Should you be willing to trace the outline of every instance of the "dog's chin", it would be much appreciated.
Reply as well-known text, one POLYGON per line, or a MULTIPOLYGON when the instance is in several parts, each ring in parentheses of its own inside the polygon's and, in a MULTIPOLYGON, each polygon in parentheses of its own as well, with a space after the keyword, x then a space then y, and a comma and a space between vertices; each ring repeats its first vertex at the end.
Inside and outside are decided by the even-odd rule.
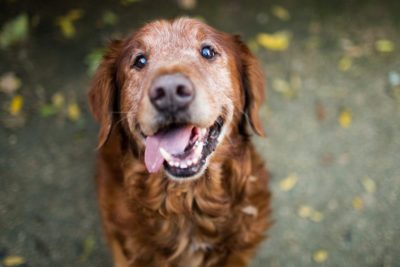
MULTIPOLYGON (((182 153, 176 154, 171 154, 164 150, 160 149, 161 154, 164 159, 163 164, 163 168, 159 171, 164 171, 167 177, 176 181, 183 181, 194 180, 202 176, 207 168, 209 161, 220 142, 222 142, 225 131, 225 121, 222 116, 219 116, 209 128, 200 128, 193 125, 192 133, 188 144, 182 153)), ((173 124, 169 128, 174 128, 173 124)))

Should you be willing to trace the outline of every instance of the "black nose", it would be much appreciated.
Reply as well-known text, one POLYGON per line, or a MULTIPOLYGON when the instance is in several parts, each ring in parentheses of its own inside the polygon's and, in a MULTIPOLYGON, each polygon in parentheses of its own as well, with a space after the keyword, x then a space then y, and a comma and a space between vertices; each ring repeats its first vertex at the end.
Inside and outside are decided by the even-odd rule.
POLYGON ((190 80, 185 76, 179 73, 173 74, 168 74, 160 76, 154 80, 149 91, 149 97, 153 105, 160 111, 175 112, 179 110, 186 109, 194 98, 194 89, 192 84, 190 80))

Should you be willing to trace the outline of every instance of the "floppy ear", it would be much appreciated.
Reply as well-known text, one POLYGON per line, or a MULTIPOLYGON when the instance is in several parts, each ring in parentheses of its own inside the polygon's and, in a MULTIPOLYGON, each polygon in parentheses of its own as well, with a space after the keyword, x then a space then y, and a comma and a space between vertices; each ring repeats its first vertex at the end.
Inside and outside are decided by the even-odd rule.
MULTIPOLYGON (((254 132, 260 136, 265 136, 265 132, 263 127, 262 122, 259 116, 259 109, 262 104, 264 100, 264 76, 260 65, 257 59, 251 52, 247 46, 241 40, 239 36, 234 36, 237 46, 239 50, 240 58, 239 70, 241 77, 242 86, 244 90, 245 101, 244 106, 244 111, 251 126, 254 132)), ((242 118, 243 123, 246 118, 242 118)))
POLYGON ((88 95, 88 100, 90 109, 95 119, 100 123, 100 126, 97 149, 103 146, 109 137, 111 131, 113 118, 113 108, 116 96, 117 87, 115 78, 116 74, 116 63, 122 42, 118 40, 114 40, 109 45, 100 65, 99 66, 94 76, 88 95))

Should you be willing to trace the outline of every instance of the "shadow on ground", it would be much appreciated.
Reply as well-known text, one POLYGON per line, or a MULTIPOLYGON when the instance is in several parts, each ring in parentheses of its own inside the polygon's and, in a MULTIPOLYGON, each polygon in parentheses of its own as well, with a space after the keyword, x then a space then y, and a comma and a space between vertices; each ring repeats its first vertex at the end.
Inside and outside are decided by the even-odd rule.
POLYGON ((199 17, 221 30, 241 34, 262 61, 268 77, 267 99, 262 114, 269 138, 255 140, 270 169, 275 224, 252 266, 307 267, 311 266, 400 267, 400 211, 399 206, 400 178, 400 6, 398 1, 294 1, 201 1, 195 6, 175 2, 135 0, 107 1, 31 1, 9 0, 0 2, 0 23, 3 27, 0 44, 0 108, 0 264, 7 265, 10 259, 22 266, 111 266, 100 228, 92 177, 97 129, 88 112, 85 97, 90 75, 108 39, 121 37, 153 18, 187 15, 199 17), (6 38, 5 24, 14 22, 6 38), (268 40, 259 33, 276 33, 268 40))

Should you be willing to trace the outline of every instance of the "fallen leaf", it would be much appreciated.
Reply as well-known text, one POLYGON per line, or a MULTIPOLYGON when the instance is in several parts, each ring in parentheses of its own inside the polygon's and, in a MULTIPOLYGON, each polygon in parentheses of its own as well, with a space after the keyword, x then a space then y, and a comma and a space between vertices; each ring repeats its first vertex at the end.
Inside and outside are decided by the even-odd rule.
POLYGON ((277 92, 281 94, 285 97, 289 99, 295 98, 297 95, 297 89, 299 88, 294 88, 292 85, 292 83, 280 78, 275 78, 277 79, 273 79, 272 84, 273 89, 277 92))
POLYGON ((23 100, 22 96, 18 95, 17 95, 13 97, 10 103, 9 110, 10 114, 14 116, 15 116, 19 115, 22 109, 23 105, 23 100))
POLYGON ((52 105, 46 104, 40 107, 40 116, 43 117, 48 117, 56 114, 58 110, 52 105))
POLYGON ((290 173, 289 176, 281 181, 280 180, 279 186, 281 190, 286 192, 292 190, 297 183, 298 179, 298 176, 294 173, 290 173))
POLYGON ((343 72, 346 72, 351 68, 352 64, 352 59, 349 57, 345 56, 341 58, 338 63, 338 69, 343 72))
POLYGON ((12 20, 5 23, 0 33, 0 47, 2 48, 6 48, 16 43, 26 40, 28 35, 29 29, 29 25, 28 18, 27 14, 21 14, 12 20))
POLYGON ((191 10, 195 8, 197 4, 197 0, 177 0, 178 6, 182 9, 187 10, 191 10))
POLYGON ((86 65, 88 66, 87 71, 90 76, 94 74, 98 67, 101 62, 102 59, 105 51, 104 48, 98 48, 94 49, 86 56, 85 61, 86 65))
POLYGON ((375 180, 373 180, 367 176, 363 178, 362 183, 363 186, 366 192, 371 193, 375 193, 376 189, 376 185, 374 181, 375 180))
POLYGON ((320 250, 318 250, 313 253, 313 260, 318 263, 322 263, 326 261, 327 260, 329 255, 327 251, 322 249, 320 250))
POLYGON ((125 6, 127 6, 134 3, 140 2, 142 0, 120 0, 120 3, 125 6))
POLYGON ((6 256, 3 260, 3 264, 7 267, 17 266, 25 263, 25 261, 22 257, 18 256, 6 256))
POLYGON ((301 205, 303 206, 299 206, 301 207, 299 208, 297 213, 299 217, 304 218, 309 218, 313 212, 313 208, 309 206, 305 205, 301 205))
POLYGON ((364 205, 364 201, 363 200, 361 197, 355 197, 352 201, 352 205, 354 209, 359 210, 363 209, 364 205))
POLYGON ((311 217, 309 217, 311 221, 316 222, 320 222, 324 219, 324 215, 321 212, 313 210, 313 211, 310 216, 311 217))
POLYGON ((0 91, 2 92, 10 95, 14 93, 21 87, 21 81, 13 72, 9 72, 0 76, 0 91))
POLYGON ((81 262, 86 262, 92 253, 94 248, 95 242, 94 238, 92 236, 88 236, 83 242, 83 249, 82 253, 80 257, 81 262))
POLYGON ((102 18, 103 23, 107 25, 115 25, 118 21, 118 16, 113 12, 108 10, 104 12, 102 18))
POLYGON ((68 105, 67 111, 67 115, 70 120, 74 122, 78 121, 80 118, 81 114, 79 106, 78 107, 77 103, 72 103, 68 105))
POLYGON ((272 13, 273 15, 281 20, 286 21, 290 20, 290 15, 289 11, 285 8, 281 6, 273 6, 272 9, 272 13))
POLYGON ((352 115, 350 111, 351 110, 346 109, 342 109, 340 112, 338 120, 339 123, 342 128, 349 128, 352 122, 352 115))
POLYGON ((58 92, 58 93, 53 94, 52 98, 51 101, 52 99, 52 104, 56 109, 60 109, 64 106, 65 102, 65 99, 62 93, 58 92))
POLYGON ((375 47, 378 52, 385 53, 389 53, 394 51, 395 47, 394 43, 390 40, 386 39, 380 39, 375 42, 375 47))
POLYGON ((59 26, 62 33, 65 38, 69 39, 73 38, 76 34, 76 29, 74 25, 74 22, 78 20, 83 16, 84 12, 82 9, 71 9, 65 16, 61 16, 56 19, 56 24, 59 26))
POLYGON ((314 222, 320 222, 322 221, 324 217, 322 213, 316 210, 310 206, 306 205, 301 205, 297 212, 298 216, 304 219, 308 219, 314 222))
POLYGON ((256 40, 258 43, 260 45, 267 49, 274 51, 285 51, 289 47, 290 41, 290 36, 289 32, 285 31, 281 31, 271 34, 264 33, 260 33, 256 36, 256 40))
POLYGON ((287 94, 290 90, 291 91, 290 85, 286 80, 279 78, 277 78, 273 80, 273 89, 278 92, 283 94, 287 94))

